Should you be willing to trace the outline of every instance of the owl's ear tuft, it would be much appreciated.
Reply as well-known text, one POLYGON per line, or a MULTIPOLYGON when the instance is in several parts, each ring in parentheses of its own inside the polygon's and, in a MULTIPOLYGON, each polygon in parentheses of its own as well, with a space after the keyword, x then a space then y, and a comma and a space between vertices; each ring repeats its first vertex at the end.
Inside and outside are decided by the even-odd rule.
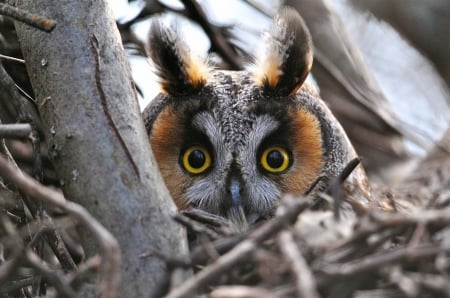
POLYGON ((311 37, 306 25, 298 13, 292 8, 287 7, 282 9, 276 17, 270 29, 264 37, 265 51, 264 55, 256 61, 256 82, 261 85, 264 93, 273 94, 284 96, 295 94, 302 85, 311 70, 313 58, 313 53, 311 37))
POLYGON ((173 95, 185 95, 194 94, 200 91, 205 85, 207 81, 209 70, 208 60, 197 57, 192 53, 186 43, 180 38, 175 30, 169 27, 165 26, 159 21, 154 21, 151 26, 149 36, 149 44, 147 50, 148 54, 152 60, 156 68, 156 73, 159 78, 163 92, 173 95))

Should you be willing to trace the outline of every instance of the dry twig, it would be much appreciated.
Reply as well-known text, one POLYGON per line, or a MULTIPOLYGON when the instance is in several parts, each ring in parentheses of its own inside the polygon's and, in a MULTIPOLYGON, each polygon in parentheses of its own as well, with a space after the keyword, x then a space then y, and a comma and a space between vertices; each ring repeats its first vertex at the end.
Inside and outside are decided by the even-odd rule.
POLYGON ((31 131, 32 133, 32 128, 30 124, 26 123, 22 123, 24 124, 0 124, 0 138, 25 138, 30 137, 31 131))
POLYGON ((266 222, 252 232, 241 242, 230 251, 219 258, 213 263, 205 268, 196 275, 190 278, 169 293, 167 297, 173 298, 190 296, 198 289, 206 285, 213 280, 219 275, 225 272, 247 257, 265 240, 274 235, 288 224, 293 222, 301 212, 303 212, 309 205, 308 201, 304 200, 299 200, 287 208, 286 207, 285 213, 266 222))
POLYGON ((314 276, 310 270, 306 261, 302 255, 300 249, 294 241, 292 233, 286 230, 281 232, 278 238, 279 243, 279 247, 286 259, 289 263, 294 274, 296 278, 296 286, 298 297, 311 298, 318 298, 320 297, 316 289, 316 284, 314 276))
POLYGON ((50 32, 54 29, 56 25, 56 21, 34 14, 28 12, 4 3, 0 3, 0 14, 8 16, 13 18, 18 21, 22 22, 29 25, 41 30, 48 32, 50 32))
POLYGON ((30 197, 34 199, 61 209, 73 216, 92 233, 97 240, 103 251, 102 262, 102 269, 103 279, 101 285, 102 297, 115 297, 118 280, 118 276, 120 263, 120 252, 118 244, 114 237, 94 218, 81 206, 73 202, 66 200, 62 194, 56 191, 42 185, 16 168, 10 165, 7 160, 0 156, 0 176, 6 177, 20 189, 30 197))
POLYGON ((202 8, 196 1, 190 0, 182 0, 182 2, 191 16, 203 29, 210 39, 212 44, 212 49, 218 52, 225 60, 230 65, 232 69, 240 69, 243 67, 243 63, 235 50, 231 44, 218 28, 209 22, 207 17, 202 8))

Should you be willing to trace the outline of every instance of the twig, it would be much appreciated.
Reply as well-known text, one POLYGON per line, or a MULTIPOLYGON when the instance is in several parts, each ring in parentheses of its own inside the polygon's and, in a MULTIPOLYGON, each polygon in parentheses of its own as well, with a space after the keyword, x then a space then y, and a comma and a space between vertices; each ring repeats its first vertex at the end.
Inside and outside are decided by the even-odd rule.
POLYGON ((207 17, 202 8, 196 1, 192 0, 180 0, 184 5, 186 9, 192 17, 203 29, 208 36, 211 42, 213 50, 217 51, 233 69, 241 69, 243 65, 241 60, 234 49, 227 40, 220 30, 209 22, 207 17))
POLYGON ((404 247, 389 251, 384 251, 380 254, 367 256, 358 260, 355 260, 350 263, 338 264, 317 264, 317 271, 323 274, 323 278, 318 279, 318 283, 323 285, 331 279, 338 278, 347 278, 350 276, 354 276, 377 268, 381 268, 386 265, 390 265, 395 264, 401 261, 415 261, 434 256, 446 249, 444 249, 435 245, 428 244, 412 248, 408 247, 404 247))
POLYGON ((316 289, 316 284, 315 279, 306 261, 303 257, 298 246, 296 244, 294 240, 291 232, 286 230, 281 232, 278 238, 280 251, 281 251, 289 263, 294 274, 296 278, 296 285, 298 297, 309 298, 318 298, 320 297, 316 289))
POLYGON ((21 96, 17 89, 15 88, 15 84, 13 80, 8 73, 4 68, 2 63, 0 63, 0 89, 6 98, 11 98, 6 102, 1 102, 2 106, 1 108, 6 112, 11 119, 17 119, 19 112, 24 110, 22 101, 21 100, 21 96))
POLYGON ((72 289, 67 281, 61 275, 56 272, 51 270, 44 265, 39 257, 35 253, 30 250, 27 250, 25 255, 26 257, 26 263, 36 270, 45 280, 55 287, 61 296, 66 297, 75 298, 79 296, 75 293, 72 289))
POLYGON ((206 267, 196 275, 188 279, 178 287, 172 290, 166 297, 170 298, 187 297, 193 295, 196 290, 212 281, 221 274, 229 270, 239 262, 248 257, 257 247, 262 242, 275 234, 287 225, 295 220, 299 214, 305 210, 309 206, 309 202, 306 200, 298 200, 293 203, 289 204, 290 206, 285 208, 284 213, 266 222, 252 232, 241 242, 230 251, 219 258, 210 265, 206 267))
MULTIPOLYGON (((245 238, 245 235, 239 234, 234 236, 226 238, 221 238, 215 241, 211 244, 213 248, 217 253, 221 255, 226 253, 233 248, 245 238)), ((210 257, 203 246, 201 245, 194 248, 191 254, 191 258, 193 266, 204 265, 209 261, 210 257)))
MULTIPOLYGON (((63 216, 65 217, 60 217, 52 219, 48 218, 43 218, 46 219, 42 222, 37 220, 30 222, 18 229, 17 230, 18 235, 22 239, 39 232, 39 230, 49 230, 54 229, 56 230, 63 229, 75 226, 76 222, 68 216, 63 216)), ((13 247, 13 242, 8 235, 0 237, 0 241, 3 245, 13 247)))
POLYGON ((0 124, 0 138, 25 138, 29 137, 32 131, 32 129, 31 125, 27 123, 23 123, 19 124, 18 123, 16 124, 0 124))
MULTIPOLYGON (((45 223, 44 225, 40 225, 39 229, 42 229, 45 238, 55 254, 64 269, 72 269, 76 266, 60 235, 56 230, 55 225, 51 219, 42 208, 42 206, 36 206, 36 204, 28 199, 26 195, 20 194, 22 198, 31 212, 33 217, 38 219, 45 223)), ((6 125, 0 125, 0 139, 3 126, 5 129, 6 133, 16 132, 19 135, 24 135, 28 132, 27 136, 32 140, 33 148, 33 172, 34 176, 38 181, 42 180, 42 173, 40 151, 40 143, 37 131, 33 124, 10 124, 6 125)), ((10 161, 13 161, 12 156, 10 156, 10 161)), ((8 154, 9 152, 6 147, 5 149, 8 154)), ((16 169, 18 167, 14 162, 16 169)))
POLYGON ((3 284, 6 279, 17 269, 21 262, 24 254, 24 244, 22 240, 15 229, 13 224, 9 220, 7 217, 0 215, 0 226, 2 229, 10 238, 12 240, 11 247, 13 247, 11 255, 9 256, 9 260, 4 263, 0 266, 0 284, 3 284))
POLYGON ((19 62, 17 63, 25 64, 25 60, 13 57, 0 54, 0 59, 6 60, 14 62, 19 62))
POLYGON ((375 233, 383 231, 385 229, 395 227, 397 228, 409 226, 414 226, 418 224, 430 225, 431 224, 441 226, 446 226, 450 225, 450 207, 438 210, 417 210, 408 214, 404 214, 387 212, 373 212, 365 217, 359 222, 361 223, 351 238, 340 246, 343 247, 350 245, 354 242, 359 241, 375 233))
POLYGON ((355 169, 359 164, 360 164, 361 160, 358 156, 349 161, 342 171, 339 174, 330 184, 328 188, 329 191, 332 191, 335 185, 341 185, 355 169))
POLYGON ((56 26, 56 21, 34 14, 12 6, 4 3, 0 3, 0 14, 3 15, 8 16, 16 20, 24 23, 36 28, 47 32, 51 32, 56 26))
MULTIPOLYGON (((11 292, 16 291, 24 287, 30 286, 34 281, 35 279, 35 277, 31 276, 33 277, 28 277, 13 281, 7 282, 4 286, 3 283, 1 288, 0 286, 0 294, 7 294, 7 293, 11 292)), ((6 295, 5 295, 5 297, 9 297, 6 295)))
POLYGON ((198 222, 182 214, 176 213, 173 217, 176 222, 177 222, 196 234, 204 234, 209 238, 214 240, 220 238, 220 235, 214 230, 210 228, 204 224, 198 222))
POLYGON ((258 287, 242 286, 221 286, 211 292, 210 295, 211 298, 239 298, 258 297, 273 298, 278 297, 272 293, 267 289, 262 288, 258 287))
POLYGON ((33 99, 25 98, 21 93, 25 93, 15 83, 3 66, 0 62, 0 91, 5 92, 5 97, 9 97, 11 99, 6 102, 0 102, 5 107, 0 107, 6 110, 11 119, 14 119, 20 122, 24 122, 28 123, 32 122, 39 126, 39 117, 37 111, 35 107, 35 103, 33 99), (30 106, 30 100, 34 104, 30 106))
POLYGON ((40 184, 36 181, 16 168, 12 166, 0 155, 0 176, 5 177, 30 197, 48 204, 52 205, 65 211, 76 218, 85 228, 91 232, 98 242, 103 252, 102 259, 102 267, 103 279, 101 283, 101 289, 102 297, 115 297, 116 291, 118 284, 120 260, 120 252, 118 243, 111 233, 107 230, 91 215, 81 206, 73 202, 66 200, 62 194, 54 190, 40 184))
POLYGON ((414 282, 409 277, 405 275, 403 271, 399 265, 385 267, 380 271, 385 271, 385 273, 388 277, 388 279, 391 283, 396 284, 399 289, 404 293, 405 293, 406 297, 418 297, 419 293, 420 293, 418 285, 414 282))
POLYGON ((252 253, 257 246, 256 242, 249 240, 245 240, 239 244, 232 250, 219 258, 213 263, 205 268, 197 274, 187 280, 182 284, 170 292, 166 297, 167 298, 189 297, 193 295, 196 290, 212 281, 221 274, 230 270, 234 265, 248 257, 248 255, 252 253))
POLYGON ((77 267, 76 270, 69 272, 66 277, 68 281, 71 285, 72 287, 76 288, 80 285, 82 281, 88 277, 89 273, 96 272, 97 272, 100 267, 101 269, 101 264, 102 260, 99 256, 95 256, 88 259, 77 267))
MULTIPOLYGON (((311 207, 313 210, 320 209, 324 202, 333 203, 334 219, 339 222, 340 216, 340 208, 342 204, 341 191, 342 186, 344 182, 348 177, 356 168, 360 164, 361 160, 358 156, 348 162, 346 166, 342 170, 336 177, 331 177, 319 176, 314 183, 310 186, 305 194, 307 194, 313 190, 319 182, 323 180, 328 179, 328 185, 324 192, 319 194, 318 198, 315 198, 314 203, 311 207)), ((351 204, 354 210, 357 214, 361 213, 360 208, 356 202, 352 201, 351 204)))
POLYGON ((44 236, 47 242, 55 254, 63 269, 66 270, 71 270, 77 267, 63 240, 60 234, 56 231, 56 226, 51 218, 45 213, 41 217, 47 221, 48 229, 44 232, 44 236))
POLYGON ((415 283, 423 286, 427 288, 431 289, 435 291, 440 291, 444 296, 445 294, 448 296, 450 292, 450 285, 448 280, 448 276, 443 275, 445 276, 435 274, 419 273, 405 273, 408 277, 412 279, 415 283))

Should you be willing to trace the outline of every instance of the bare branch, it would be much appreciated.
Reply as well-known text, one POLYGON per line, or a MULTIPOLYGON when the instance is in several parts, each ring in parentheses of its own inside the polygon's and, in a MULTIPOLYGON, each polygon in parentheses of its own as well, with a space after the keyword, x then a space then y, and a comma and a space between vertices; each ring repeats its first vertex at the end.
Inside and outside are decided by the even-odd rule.
POLYGON ((56 21, 37 15, 28 12, 9 5, 4 3, 0 3, 0 14, 8 16, 13 18, 18 21, 25 23, 38 29, 43 30, 47 32, 51 32, 56 25, 56 21))
POLYGON ((221 286, 211 292, 210 297, 213 298, 241 298, 258 297, 273 298, 278 297, 266 289, 256 287, 244 286, 221 286))
POLYGON ((30 124, 0 124, 0 138, 26 138, 30 136, 32 129, 30 124))
POLYGON ((324 278, 319 279, 319 284, 324 284, 327 280, 337 278, 346 278, 372 270, 376 268, 381 268, 386 265, 398 263, 405 260, 414 261, 435 256, 442 251, 442 248, 431 245, 421 245, 423 246, 418 246, 413 249, 409 247, 404 247, 394 250, 388 251, 375 255, 370 255, 364 258, 358 260, 354 260, 352 263, 340 264, 328 264, 321 266, 317 270, 324 274, 324 278))
POLYGON ((15 62, 24 64, 26 62, 22 59, 19 59, 17 58, 4 55, 0 54, 0 59, 2 59, 15 62))
POLYGON ((104 276, 102 283, 102 291, 103 297, 115 297, 119 277, 120 255, 120 250, 116 239, 93 217, 81 206, 65 199, 62 194, 56 191, 42 185, 27 175, 23 173, 18 169, 10 165, 7 160, 0 156, 0 176, 6 177, 20 189, 30 197, 38 201, 60 208, 72 215, 93 234, 98 243, 102 249, 103 253, 102 264, 102 272, 104 276))
POLYGON ((167 296, 169 298, 174 298, 191 296, 199 288, 206 285, 222 273, 227 271, 241 261, 248 257, 257 247, 261 242, 272 236, 285 227, 289 223, 295 220, 299 214, 305 210, 309 205, 308 201, 300 200, 292 203, 286 208, 285 213, 266 222, 263 225, 252 232, 241 242, 235 246, 232 250, 222 256, 210 265, 206 267, 196 275, 188 279, 182 284, 170 292, 167 296))
POLYGON ((316 290, 316 286, 315 279, 306 261, 301 254, 300 249, 294 241, 292 234, 288 231, 284 231, 280 233, 278 238, 279 242, 279 247, 285 257, 291 266, 293 272, 295 276, 296 280, 297 291, 298 297, 311 298, 319 298, 320 296, 316 290))

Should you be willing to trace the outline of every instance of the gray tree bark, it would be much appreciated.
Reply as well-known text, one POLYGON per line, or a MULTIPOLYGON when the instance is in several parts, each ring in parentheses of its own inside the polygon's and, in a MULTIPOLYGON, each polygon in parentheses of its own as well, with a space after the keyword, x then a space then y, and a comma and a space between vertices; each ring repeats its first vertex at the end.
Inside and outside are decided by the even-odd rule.
MULTIPOLYGON (((142 120, 129 68, 112 13, 106 0, 50 0, 46 1, 24 0, 9 0, 12 5, 57 20, 57 25, 53 32, 45 33, 20 23, 15 24, 48 142, 49 154, 62 183, 65 196, 81 204, 105 226, 119 241, 122 254, 121 280, 117 297, 148 297, 157 287, 166 270, 164 262, 155 255, 142 258, 143 253, 158 251, 170 256, 187 255, 187 245, 183 230, 172 221, 171 216, 175 209, 157 169, 142 120)), ((98 253, 98 246, 87 233, 81 233, 88 257, 98 253)))

